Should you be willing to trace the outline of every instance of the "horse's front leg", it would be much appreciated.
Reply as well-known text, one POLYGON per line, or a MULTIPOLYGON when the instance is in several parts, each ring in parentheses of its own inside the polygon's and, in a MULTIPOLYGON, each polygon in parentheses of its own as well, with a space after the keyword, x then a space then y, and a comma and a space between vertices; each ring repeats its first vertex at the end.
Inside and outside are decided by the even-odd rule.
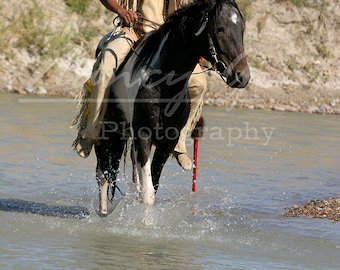
POLYGON ((102 170, 100 165, 100 161, 97 161, 96 174, 96 178, 99 190, 99 211, 100 215, 107 215, 108 213, 108 207, 107 203, 108 199, 109 181, 108 171, 104 171, 102 170))
POLYGON ((126 143, 126 139, 123 139, 119 133, 110 134, 109 139, 104 139, 100 141, 100 144, 96 145, 95 148, 97 158, 96 177, 99 189, 99 213, 102 215, 107 215, 108 213, 107 207, 108 195, 108 189, 110 184, 113 184, 113 188, 115 188, 116 177, 118 173, 120 160, 126 143))
POLYGON ((142 197, 142 201, 146 204, 153 205, 155 198, 155 191, 153 186, 151 170, 150 151, 151 153, 151 138, 150 134, 145 133, 140 130, 137 137, 134 141, 134 146, 135 158, 140 181, 141 179, 142 188, 141 192, 142 197))
POLYGON ((136 158, 134 148, 134 146, 132 145, 130 154, 132 162, 132 178, 133 182, 135 185, 138 193, 140 193, 141 192, 140 187, 141 187, 140 184, 139 176, 137 166, 136 158))
POLYGON ((152 177, 153 185, 156 192, 159 186, 159 179, 163 168, 170 154, 170 152, 164 147, 160 147, 158 146, 155 151, 153 158, 151 167, 152 173, 152 177))

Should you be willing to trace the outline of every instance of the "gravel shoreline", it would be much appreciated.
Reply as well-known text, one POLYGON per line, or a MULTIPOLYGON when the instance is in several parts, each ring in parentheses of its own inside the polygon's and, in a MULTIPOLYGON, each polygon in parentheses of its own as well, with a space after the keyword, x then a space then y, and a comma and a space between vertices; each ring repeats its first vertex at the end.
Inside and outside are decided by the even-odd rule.
POLYGON ((340 89, 336 88, 324 88, 324 86, 320 86, 320 90, 313 87, 306 89, 299 85, 295 85, 292 83, 288 84, 278 81, 272 81, 271 85, 263 87, 265 79, 255 69, 251 69, 252 80, 246 89, 235 89, 226 87, 225 83, 220 79, 218 75, 212 72, 207 73, 208 83, 208 92, 205 98, 205 105, 224 107, 228 110, 235 108, 258 109, 263 109, 286 112, 297 112, 323 114, 329 114, 340 115, 340 89))
MULTIPOLYGON (((208 90, 204 100, 204 105, 209 106, 223 107, 230 112, 233 108, 255 109, 270 110, 284 112, 299 112, 311 114, 325 114, 340 115, 340 91, 335 89, 334 91, 316 91, 305 92, 293 85, 289 85, 285 91, 277 87, 269 88, 262 88, 258 86, 258 82, 251 82, 249 86, 245 89, 235 89, 227 87, 225 83, 221 80, 217 74, 211 72, 207 73, 208 90)), ((85 77, 79 77, 75 76, 73 81, 69 83, 65 80, 62 85, 56 85, 54 81, 46 81, 39 86, 22 83, 28 80, 30 75, 26 74, 21 80, 17 80, 21 82, 9 87, 2 87, 0 82, 0 92, 16 93, 26 95, 49 96, 56 96, 61 97, 74 98, 81 87, 82 83, 86 81, 85 77)), ((11 75, 17 75, 12 70, 11 75)), ((256 78, 256 74, 251 75, 256 78)))
POLYGON ((290 217, 306 217, 315 218, 328 219, 336 221, 340 221, 340 198, 328 198, 330 199, 319 200, 315 199, 300 205, 295 205, 291 207, 286 208, 287 212, 282 214, 285 216, 290 217))

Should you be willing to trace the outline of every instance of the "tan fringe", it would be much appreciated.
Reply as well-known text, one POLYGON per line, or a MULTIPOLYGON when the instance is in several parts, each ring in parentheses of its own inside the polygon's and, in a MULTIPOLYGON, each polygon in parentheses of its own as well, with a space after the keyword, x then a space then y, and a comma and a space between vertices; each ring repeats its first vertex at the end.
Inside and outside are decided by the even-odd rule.
MULTIPOLYGON (((118 4, 124 8, 129 10, 130 9, 136 11, 137 11, 137 9, 140 5, 142 2, 142 0, 118 0, 118 4)), ((193 2, 193 0, 172 0, 178 9, 181 6, 183 6, 193 2)))
POLYGON ((72 147, 75 148, 82 137, 81 133, 85 128, 87 124, 89 113, 89 100, 91 91, 90 78, 84 85, 83 87, 78 93, 75 98, 76 103, 77 102, 75 110, 76 114, 71 123, 71 128, 72 128, 77 125, 78 132, 78 136, 77 137, 72 144, 72 147))
POLYGON ((117 1, 119 5, 125 9, 129 10, 130 9, 136 11, 137 7, 137 2, 139 1, 135 0, 119 0, 117 1))

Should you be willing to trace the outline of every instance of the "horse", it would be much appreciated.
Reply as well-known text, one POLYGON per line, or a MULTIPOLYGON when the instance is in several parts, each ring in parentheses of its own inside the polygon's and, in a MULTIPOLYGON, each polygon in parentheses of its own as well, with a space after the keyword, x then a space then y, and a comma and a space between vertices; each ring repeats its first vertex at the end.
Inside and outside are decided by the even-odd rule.
POLYGON ((110 90, 106 113, 103 122, 99 144, 95 146, 97 161, 96 176, 99 187, 100 214, 107 215, 107 209, 108 189, 112 187, 112 197, 117 188, 116 181, 120 162, 124 152, 126 156, 128 138, 132 138, 131 151, 131 156, 133 167, 133 180, 143 203, 153 205, 162 170, 178 141, 180 131, 185 125, 189 115, 190 107, 190 98, 187 85, 188 80, 201 56, 211 63, 215 71, 219 73, 228 86, 236 88, 245 88, 250 79, 250 73, 244 50, 243 41, 245 26, 245 21, 237 5, 234 0, 198 0, 190 4, 182 7, 170 15, 161 27, 142 38, 130 52, 123 63, 118 69, 110 90), (151 161, 151 154, 152 146, 156 147, 151 161))

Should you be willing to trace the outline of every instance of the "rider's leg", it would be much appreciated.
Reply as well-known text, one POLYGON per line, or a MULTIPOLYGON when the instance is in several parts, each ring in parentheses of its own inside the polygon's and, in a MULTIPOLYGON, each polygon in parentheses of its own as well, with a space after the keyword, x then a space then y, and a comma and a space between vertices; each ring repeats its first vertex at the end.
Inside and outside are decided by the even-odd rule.
POLYGON ((188 170, 192 169, 192 163, 190 157, 188 156, 185 143, 187 134, 193 130, 197 121, 198 121, 201 114, 203 103, 203 99, 207 89, 207 83, 206 79, 205 74, 201 73, 202 71, 201 66, 197 65, 194 70, 193 73, 189 79, 188 85, 189 89, 191 104, 189 117, 186 124, 182 130, 181 129, 179 140, 174 150, 174 154, 179 164, 183 169, 188 170))
POLYGON ((92 71, 91 80, 92 89, 90 99, 90 115, 85 128, 81 132, 81 138, 75 148, 78 154, 82 157, 86 158, 90 154, 93 144, 97 142, 103 119, 106 111, 107 103, 105 100, 108 98, 110 85, 114 80, 116 70, 129 52, 133 42, 128 32, 120 37, 109 42, 97 59, 92 71))

